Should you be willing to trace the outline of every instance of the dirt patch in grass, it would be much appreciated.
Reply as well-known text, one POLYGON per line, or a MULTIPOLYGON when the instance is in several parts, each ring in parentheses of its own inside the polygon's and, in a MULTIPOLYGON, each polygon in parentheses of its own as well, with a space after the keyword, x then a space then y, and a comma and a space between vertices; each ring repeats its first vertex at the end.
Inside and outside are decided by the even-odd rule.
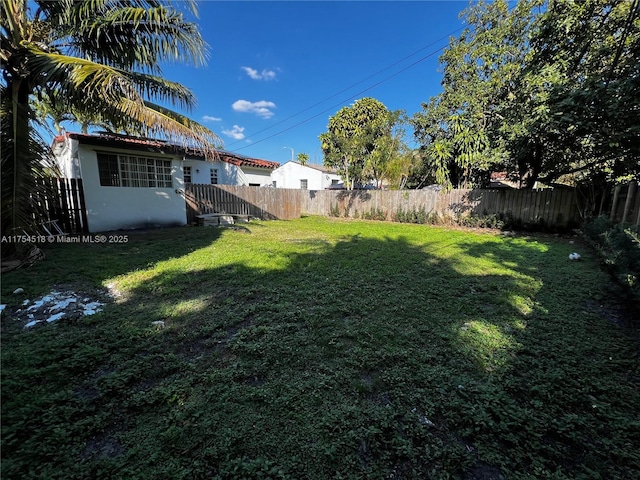
POLYGON ((113 302, 115 296, 108 290, 79 288, 67 285, 59 285, 53 287, 51 291, 45 295, 37 296, 32 300, 22 288, 15 290, 14 295, 20 303, 18 307, 4 309, 3 314, 11 317, 22 323, 27 329, 56 322, 60 320, 74 320, 101 312, 106 305, 113 302))

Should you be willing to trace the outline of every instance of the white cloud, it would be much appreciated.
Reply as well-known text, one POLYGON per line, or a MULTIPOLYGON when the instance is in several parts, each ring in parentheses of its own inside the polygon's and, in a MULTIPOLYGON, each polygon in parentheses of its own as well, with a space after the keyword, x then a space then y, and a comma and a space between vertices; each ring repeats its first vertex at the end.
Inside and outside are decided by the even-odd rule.
POLYGON ((251 78, 255 80, 274 80, 277 75, 275 71, 271 70, 264 69, 260 72, 257 70, 246 66, 241 67, 247 74, 251 78))
POLYGON ((244 132, 243 134, 245 127, 241 127, 237 125, 233 125, 232 129, 228 130, 222 129, 222 133, 236 140, 241 140, 245 138, 244 132))
POLYGON ((202 120, 205 122, 218 122, 222 120, 221 118, 206 115, 202 117, 202 120))
POLYGON ((244 112, 253 113, 260 117, 267 119, 272 117, 275 113, 270 109, 276 108, 275 103, 269 101, 265 101, 251 102, 242 99, 237 101, 232 104, 233 110, 240 112, 244 112))
POLYGON ((249 77, 255 80, 259 80, 261 77, 258 71, 250 67, 243 66, 242 69, 246 72, 249 77))

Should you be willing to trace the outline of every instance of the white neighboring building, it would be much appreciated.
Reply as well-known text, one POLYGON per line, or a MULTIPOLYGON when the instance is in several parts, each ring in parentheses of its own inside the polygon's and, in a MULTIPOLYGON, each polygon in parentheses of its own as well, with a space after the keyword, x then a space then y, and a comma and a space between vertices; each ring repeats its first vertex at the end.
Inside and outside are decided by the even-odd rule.
POLYGON ((241 155, 224 151, 218 151, 219 160, 211 161, 191 156, 184 156, 183 167, 185 183, 202 184, 219 184, 245 186, 271 186, 271 172, 280 165, 280 163, 246 157, 241 155))
POLYGON ((333 171, 318 165, 302 165, 294 161, 290 161, 285 163, 271 172, 271 178, 273 186, 277 188, 305 189, 310 190, 324 190, 332 185, 336 185, 342 182, 341 177, 333 171))
POLYGON ((219 159, 211 161, 198 157, 184 148, 159 140, 113 134, 90 134, 68 133, 55 138, 52 147, 62 174, 67 178, 82 178, 89 233, 114 230, 162 226, 185 225, 187 221, 184 183, 225 184, 247 186, 262 186, 271 185, 270 174, 280 163, 245 157, 227 152, 219 151, 219 159))

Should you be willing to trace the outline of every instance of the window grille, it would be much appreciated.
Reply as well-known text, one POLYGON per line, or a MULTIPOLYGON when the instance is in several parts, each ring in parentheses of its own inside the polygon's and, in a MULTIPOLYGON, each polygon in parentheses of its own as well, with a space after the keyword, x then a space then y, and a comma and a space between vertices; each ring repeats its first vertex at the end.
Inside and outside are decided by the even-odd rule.
POLYGON ((171 170, 171 161, 162 159, 143 157, 99 153, 97 154, 98 164, 98 168, 101 186, 120 186, 124 187, 159 188, 171 188, 173 184, 171 170))

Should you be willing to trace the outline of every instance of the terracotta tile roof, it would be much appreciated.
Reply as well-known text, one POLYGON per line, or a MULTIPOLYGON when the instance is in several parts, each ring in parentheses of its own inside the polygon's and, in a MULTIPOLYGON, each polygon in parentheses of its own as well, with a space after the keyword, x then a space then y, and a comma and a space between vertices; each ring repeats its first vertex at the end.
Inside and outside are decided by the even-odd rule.
POLYGON ((261 168, 274 169, 279 167, 281 165, 277 162, 270 161, 264 160, 247 157, 234 153, 219 150, 218 153, 221 160, 235 165, 252 167, 261 168))
MULTIPOLYGON (((195 158, 204 159, 202 155, 192 148, 173 144, 163 140, 110 133, 89 134, 69 132, 65 134, 54 137, 53 144, 63 142, 67 138, 78 140, 81 143, 98 146, 121 147, 167 154, 177 154, 195 158)), ((248 157, 234 153, 219 150, 218 155, 220 160, 233 165, 240 166, 269 169, 274 169, 280 166, 279 162, 275 162, 248 157)))

